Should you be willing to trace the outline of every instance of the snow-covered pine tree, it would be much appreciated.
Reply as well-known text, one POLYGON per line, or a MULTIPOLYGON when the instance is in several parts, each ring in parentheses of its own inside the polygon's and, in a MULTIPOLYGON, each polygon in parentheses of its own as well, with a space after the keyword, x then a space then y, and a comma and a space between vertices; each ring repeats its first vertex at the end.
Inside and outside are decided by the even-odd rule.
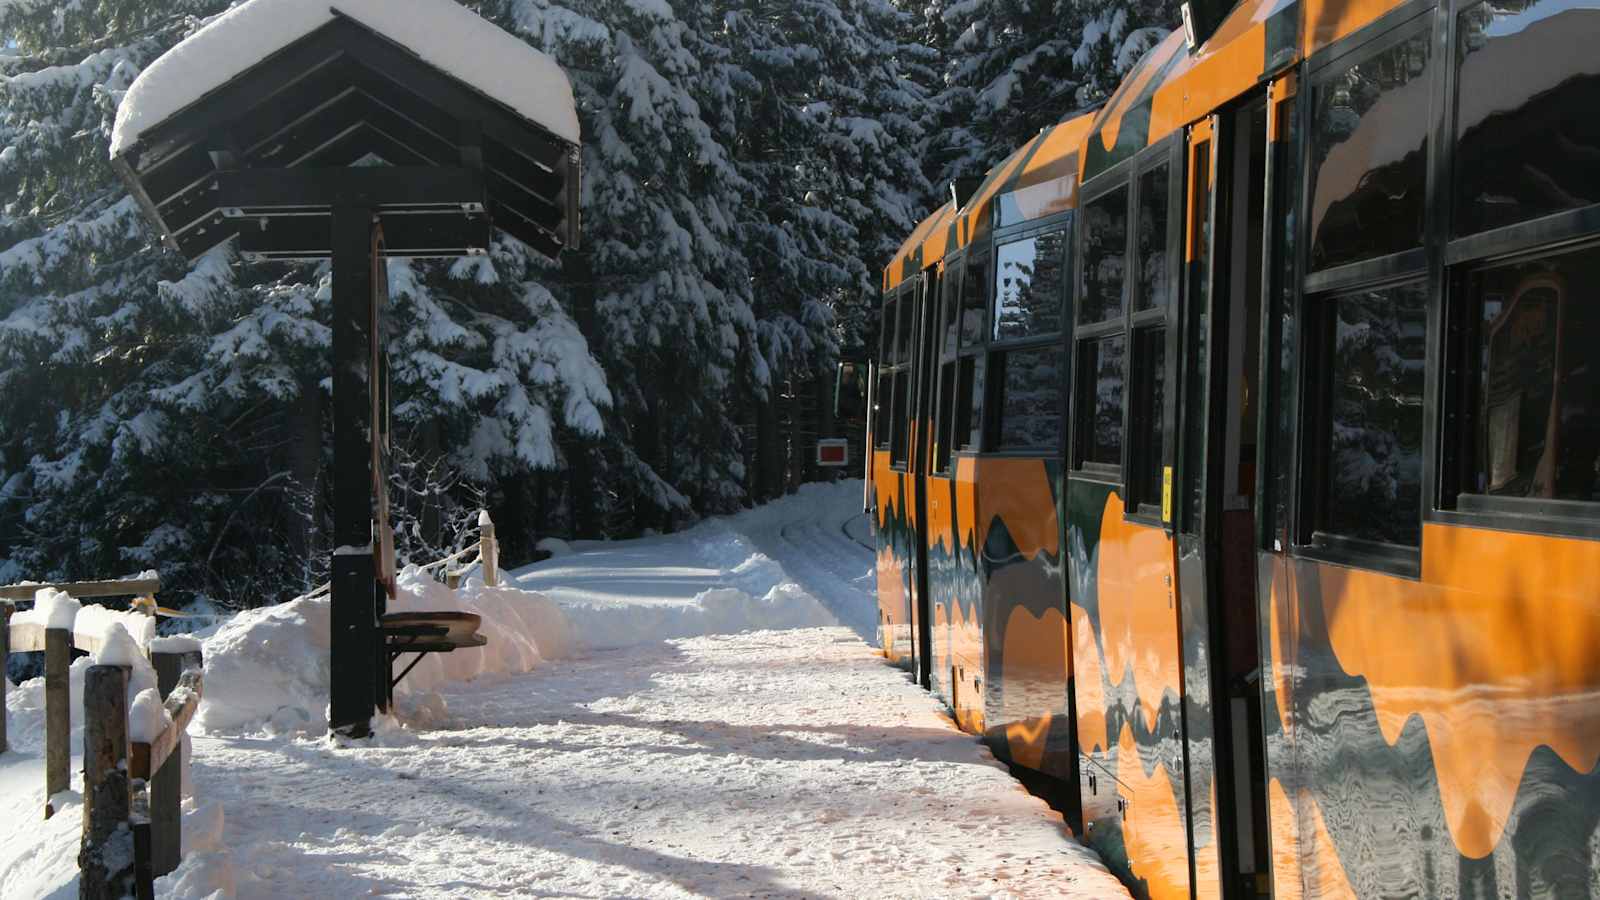
POLYGON ((610 437, 589 456, 596 483, 614 491, 606 505, 643 506, 638 522, 668 525, 688 512, 724 511, 743 497, 739 436, 729 403, 741 371, 750 365, 755 321, 751 306, 750 264, 737 241, 737 217, 749 187, 701 112, 702 61, 717 57, 716 48, 669 5, 658 0, 574 0, 563 5, 536 0, 503 0, 486 5, 496 19, 563 63, 572 78, 585 133, 583 205, 585 253, 565 264, 561 284, 580 321, 589 318, 596 352, 607 373, 618 410, 610 437))
POLYGON ((906 17, 882 0, 804 0, 776 3, 759 0, 733 0, 711 5, 729 49, 708 71, 714 73, 712 100, 706 104, 752 188, 752 199, 740 210, 740 228, 750 263, 759 336, 759 365, 748 380, 755 431, 766 453, 750 486, 759 497, 779 489, 772 471, 782 465, 773 455, 779 396, 812 389, 825 381, 841 348, 860 349, 877 293, 877 271, 905 231, 912 227, 927 186, 921 176, 916 147, 921 136, 915 109, 922 99, 919 89, 900 72, 901 58, 928 55, 913 45, 902 44, 906 17))
POLYGON ((945 52, 943 85, 932 106, 938 128, 928 142, 924 162, 935 183, 944 184, 953 178, 980 175, 1042 129, 1074 111, 1102 103, 1134 64, 1178 23, 1178 3, 1173 0, 934 0, 925 7, 924 34, 945 52))
MULTIPOLYGON (((327 266, 248 265, 225 245, 192 265, 155 247, 155 238, 107 164, 109 130, 119 96, 143 66, 229 4, 105 0, 69 5, 23 0, 5 7, 0 29, 8 53, 0 62, 0 191, 12 199, 0 213, 0 492, 0 580, 102 577, 157 566, 171 589, 241 606, 278 599, 318 580, 325 557, 316 546, 325 489, 329 282, 327 266)), ((506 474, 559 465, 556 431, 598 436, 610 397, 605 378, 571 319, 542 284, 549 264, 516 242, 503 241, 488 258, 464 263, 395 263, 388 321, 398 436, 417 459, 443 458, 490 494, 506 474)))

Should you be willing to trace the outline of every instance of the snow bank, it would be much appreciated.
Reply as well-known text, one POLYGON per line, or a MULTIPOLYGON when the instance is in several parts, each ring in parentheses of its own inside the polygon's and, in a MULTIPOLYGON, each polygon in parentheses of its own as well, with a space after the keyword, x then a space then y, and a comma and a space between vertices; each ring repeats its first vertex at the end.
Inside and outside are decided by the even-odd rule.
POLYGON ((157 690, 147 688, 136 695, 129 707, 128 716, 128 740, 137 743, 150 743, 160 736, 173 721, 166 711, 157 690))
POLYGON ((548 537, 540 540, 535 544, 536 550, 543 551, 549 554, 552 559, 573 554, 573 548, 568 542, 559 538, 548 537))
POLYGON ((178 654, 202 651, 202 642, 191 634, 155 637, 147 643, 148 648, 151 653, 165 653, 178 654))
POLYGON ((96 605, 86 605, 64 592, 46 587, 37 592, 34 609, 17 613, 12 618, 13 624, 41 624, 50 629, 68 629, 77 634, 100 638, 114 626, 119 626, 133 642, 136 650, 148 646, 155 637, 157 624, 155 618, 140 612, 117 611, 96 605))
MULTIPOLYGON (((330 604, 326 596, 240 613, 205 640, 205 693, 196 722, 206 730, 224 732, 264 729, 273 733, 325 731, 329 690, 330 604)), ((478 578, 469 579, 459 591, 452 591, 412 566, 399 573, 398 592, 388 611, 463 611, 482 616, 480 631, 488 640, 487 646, 425 657, 397 688, 397 700, 432 690, 443 683, 485 676, 528 672, 544 661, 570 655, 574 640, 563 612, 538 593, 509 587, 486 588, 478 578)))
POLYGON ((37 591, 34 609, 15 613, 12 619, 12 624, 39 624, 51 629, 69 629, 73 627, 74 620, 81 608, 80 602, 63 592, 50 588, 45 588, 37 591))
POLYGON ((342 15, 355 20, 573 144, 580 143, 579 125, 567 76, 554 60, 484 20, 452 0, 250 0, 222 14, 150 65, 131 85, 117 111, 111 143, 112 158, 125 152, 145 132, 260 62, 342 15))
MULTIPOLYGON (((72 628, 78 634, 104 638, 114 628, 119 628, 131 640, 135 654, 142 656, 144 650, 156 636, 157 619, 142 612, 112 610, 102 606, 85 605, 78 613, 72 628)), ((119 661, 111 664, 126 665, 131 663, 119 661)))

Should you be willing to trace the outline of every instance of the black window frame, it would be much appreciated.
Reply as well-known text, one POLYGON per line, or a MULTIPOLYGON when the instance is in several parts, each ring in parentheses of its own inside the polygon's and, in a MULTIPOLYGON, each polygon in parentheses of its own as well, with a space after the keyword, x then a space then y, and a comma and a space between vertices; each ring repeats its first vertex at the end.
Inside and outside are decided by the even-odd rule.
POLYGON ((893 415, 893 376, 897 363, 891 356, 895 343, 895 331, 898 320, 898 303, 902 285, 897 285, 886 290, 880 308, 879 363, 878 370, 874 373, 879 382, 874 388, 876 392, 873 451, 889 452, 892 446, 893 415))
POLYGON ((1294 271, 1299 282, 1295 301, 1298 335, 1294 474, 1289 553, 1295 557, 1386 573, 1410 579, 1420 578, 1423 535, 1436 492, 1439 303, 1439 237, 1446 224, 1440 210, 1441 100, 1449 66, 1438 61, 1443 18, 1436 0, 1412 0, 1310 56, 1297 94, 1299 183, 1293 186, 1297 196, 1294 271), (1328 339, 1329 317, 1321 307, 1343 294, 1365 289, 1387 288, 1424 280, 1426 319, 1418 541, 1415 547, 1378 543, 1319 530, 1328 501, 1322 488, 1327 475, 1326 448, 1317 445, 1331 400, 1320 348, 1328 339), (1314 174, 1311 160, 1317 88, 1353 63, 1394 48, 1420 34, 1428 35, 1432 79, 1427 91, 1424 219, 1420 247, 1311 272, 1310 257, 1313 236, 1307 214, 1314 174))
POLYGON ((1442 305, 1442 383, 1437 393, 1438 459, 1425 521, 1513 532, 1600 540, 1600 503, 1491 496, 1466 491, 1462 442, 1475 440, 1478 413, 1474 406, 1477 395, 1475 354, 1476 304, 1466 285, 1476 271, 1498 265, 1541 258, 1600 244, 1600 204, 1566 210, 1457 237, 1453 237, 1455 186, 1454 160, 1458 126, 1458 91, 1459 61, 1456 56, 1458 17, 1477 0, 1451 0, 1441 14, 1439 45, 1449 52, 1439 93, 1445 106, 1436 130, 1445 153, 1438 166, 1442 305))
MULTIPOLYGON (((1138 337, 1151 330, 1163 328, 1163 403, 1159 415, 1162 438, 1162 468, 1176 465, 1177 380, 1174 376, 1178 350, 1177 315, 1184 290, 1182 282, 1183 241, 1186 227, 1186 143, 1181 129, 1095 177, 1080 192, 1080 209, 1118 190, 1126 190, 1127 218, 1122 314, 1099 322, 1084 324, 1074 310, 1069 341, 1073 383, 1069 392, 1070 408, 1069 471, 1074 478, 1115 484, 1123 489, 1125 520, 1160 527, 1172 525, 1163 519, 1162 486, 1140 484, 1133 467, 1149 460, 1141 455, 1150 448, 1137 447, 1137 428, 1150 426, 1157 414, 1135 407, 1149 376, 1139 365, 1138 337), (1120 336, 1123 340, 1122 433, 1120 460, 1113 464, 1085 460, 1081 437, 1095 413, 1095 404, 1086 402, 1082 391, 1092 389, 1094 378, 1081 371, 1091 357, 1082 348, 1086 344, 1120 336), (1140 191, 1144 175, 1163 166, 1167 167, 1166 239, 1167 301, 1163 306, 1138 310, 1137 294, 1142 288, 1138 233, 1141 222, 1140 191)), ((1081 261, 1088 229, 1080 226, 1074 247, 1075 258, 1081 261)), ((1081 293, 1082 285, 1073 280, 1073 290, 1081 293)))
POLYGON ((945 331, 948 316, 952 311, 958 315, 963 297, 966 255, 965 249, 958 249, 943 259, 938 302, 938 333, 935 340, 934 409, 931 417, 934 436, 928 468, 929 476, 947 479, 954 477, 959 446, 954 439, 955 405, 959 389, 960 321, 956 320, 956 349, 945 352, 945 331), (946 367, 950 368, 952 376, 947 397, 945 375, 946 367))
POLYGON ((889 371, 890 432, 888 449, 890 454, 889 464, 892 471, 904 473, 910 471, 910 460, 914 450, 910 442, 910 408, 915 402, 911 360, 915 350, 913 343, 915 329, 914 308, 911 315, 905 312, 922 288, 923 274, 919 272, 903 281, 897 288, 896 307, 896 345, 905 352, 896 355, 896 361, 889 371), (901 339, 900 333, 902 324, 908 333, 901 339), (898 385, 903 380, 903 388, 898 385))
POLYGON ((1060 453, 1067 439, 1068 399, 1072 361, 1071 342, 1065 338, 1072 332, 1072 318, 1076 313, 1075 298, 1077 219, 1075 210, 1067 210, 1042 219, 1027 221, 996 231, 991 242, 987 313, 988 327, 985 331, 988 342, 985 364, 985 386, 991 392, 985 400, 983 442, 989 455, 1033 458, 1060 453), (998 298, 995 282, 999 275, 997 262, 1000 248, 1006 245, 1064 230, 1061 326, 1059 330, 1003 340, 996 339, 993 334, 997 317, 996 303, 998 298), (1004 389, 1003 376, 1007 355, 1013 351, 1034 351, 1053 347, 1059 350, 1062 376, 1059 380, 1057 409, 1060 422, 1054 444, 1004 446, 1001 440, 1001 401, 1004 389))
POLYGON ((1160 466, 1170 472, 1175 465, 1177 435, 1176 424, 1178 378, 1174 378, 1178 348, 1178 311, 1182 289, 1182 266, 1186 189, 1186 153, 1181 129, 1164 149, 1159 143, 1135 159, 1136 165, 1131 174, 1127 324, 1123 463, 1126 519, 1156 525, 1172 524, 1163 519, 1161 477, 1146 485, 1136 476, 1150 460, 1147 455, 1152 449, 1144 439, 1155 416, 1162 438, 1160 466), (1142 289, 1145 260, 1140 257, 1137 238, 1142 213, 1141 196, 1145 175, 1167 165, 1167 197, 1166 276, 1168 292, 1166 305, 1138 311, 1135 292, 1142 289), (1152 374, 1149 367, 1142 365, 1140 337, 1147 331, 1163 329, 1162 377, 1164 382, 1163 404, 1159 412, 1140 408, 1152 374))
POLYGON ((1299 151, 1301 157, 1298 213, 1302 247, 1297 251, 1303 294, 1322 294, 1362 283, 1386 281, 1429 266, 1429 249, 1438 232, 1438 167, 1442 113, 1440 99, 1443 70, 1449 66, 1438 59, 1440 34, 1438 0, 1413 0, 1386 13, 1370 24, 1316 52, 1306 61, 1304 82, 1298 88, 1301 135, 1299 151), (1424 162, 1424 216, 1419 247, 1313 270, 1310 257, 1315 239, 1307 208, 1316 171, 1311 158, 1315 145, 1315 115, 1319 88, 1360 60, 1389 51, 1421 34, 1427 34, 1433 82, 1424 93, 1428 103, 1423 134, 1427 144, 1424 162))
POLYGON ((977 331, 978 339, 970 341, 958 322, 958 347, 953 359, 955 364, 954 391, 951 413, 951 473, 956 472, 958 457, 982 454, 988 446, 987 417, 991 415, 993 405, 990 401, 992 379, 988 377, 987 354, 992 326, 992 298, 991 294, 995 244, 991 233, 970 243, 956 252, 960 254, 963 269, 961 290, 955 295, 959 310, 965 302, 968 279, 972 272, 974 260, 980 260, 985 275, 979 288, 983 293, 983 319, 977 331), (970 359, 974 370, 974 383, 982 372, 983 382, 964 397, 961 375, 962 364, 970 359), (955 414, 956 406, 964 399, 968 402, 967 433, 963 436, 956 436, 956 425, 960 418, 955 414), (971 439, 975 433, 979 437, 976 444, 971 439), (976 422, 971 412, 976 407, 976 422))

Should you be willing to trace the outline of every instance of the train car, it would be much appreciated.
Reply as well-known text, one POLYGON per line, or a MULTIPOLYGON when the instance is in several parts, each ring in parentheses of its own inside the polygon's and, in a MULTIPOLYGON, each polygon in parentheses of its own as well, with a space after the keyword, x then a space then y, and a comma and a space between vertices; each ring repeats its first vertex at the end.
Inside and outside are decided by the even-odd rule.
POLYGON ((1600 116, 1600 0, 1246 0, 1233 8, 1185 4, 1185 26, 1147 54, 1102 108, 1050 127, 916 228, 886 269, 870 493, 879 527, 878 579, 883 647, 1011 763, 1056 781, 1068 821, 1140 898, 1600 897, 1600 116))

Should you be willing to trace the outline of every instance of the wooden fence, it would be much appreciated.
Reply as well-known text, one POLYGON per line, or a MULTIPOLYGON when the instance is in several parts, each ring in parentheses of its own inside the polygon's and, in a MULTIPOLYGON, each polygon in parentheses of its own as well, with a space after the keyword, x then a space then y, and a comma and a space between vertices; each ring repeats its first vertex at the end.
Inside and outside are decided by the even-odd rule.
MULTIPOLYGON (((196 648, 148 651, 170 724, 161 733, 130 742, 127 692, 131 666, 93 665, 86 672, 83 705, 84 743, 84 827, 79 859, 81 898, 153 897, 153 880, 177 868, 181 854, 181 740, 199 705, 202 692, 203 658, 196 648)), ((55 588, 75 598, 133 595, 148 599, 159 589, 159 579, 0 587, 0 670, 14 651, 45 653, 45 819, 57 812, 50 799, 70 787, 71 725, 69 674, 72 650, 97 655, 102 649, 103 634, 12 621, 16 600, 26 600, 43 588, 55 588)), ((4 679, 0 679, 0 753, 8 749, 4 704, 4 679)), ((135 606, 155 613, 153 601, 135 606)))

